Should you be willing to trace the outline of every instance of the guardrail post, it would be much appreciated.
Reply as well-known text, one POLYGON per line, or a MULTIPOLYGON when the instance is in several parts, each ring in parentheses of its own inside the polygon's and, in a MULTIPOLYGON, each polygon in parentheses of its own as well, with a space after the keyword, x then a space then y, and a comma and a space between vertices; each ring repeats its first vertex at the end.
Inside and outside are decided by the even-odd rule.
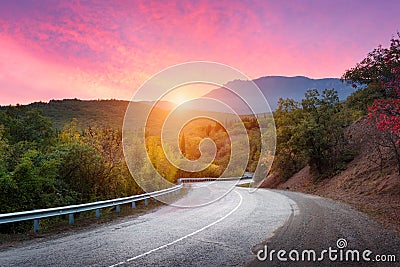
POLYGON ((100 209, 96 209, 96 217, 99 218, 100 216, 100 209))
POLYGON ((145 199, 145 206, 148 206, 148 199, 145 199))
POLYGON ((72 213, 70 214, 69 215, 69 224, 72 225, 74 224, 74 214, 72 213))
POLYGON ((39 219, 34 219, 34 233, 37 233, 39 230, 39 219))
POLYGON ((161 200, 164 201, 165 201, 165 195, 163 195, 165 194, 161 195, 161 200))
POLYGON ((134 200, 132 203, 133 204, 131 204, 133 209, 136 208, 136 204, 134 200))
POLYGON ((156 197, 153 198, 154 203, 158 202, 157 201, 156 197))
POLYGON ((119 214, 120 210, 120 205, 117 205, 116 208, 116 212, 118 212, 119 214))

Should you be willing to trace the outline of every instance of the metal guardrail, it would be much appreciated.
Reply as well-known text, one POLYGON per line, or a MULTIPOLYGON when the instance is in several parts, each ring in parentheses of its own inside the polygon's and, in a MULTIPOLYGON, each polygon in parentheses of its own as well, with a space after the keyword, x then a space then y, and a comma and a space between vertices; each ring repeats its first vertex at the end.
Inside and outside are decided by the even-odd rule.
POLYGON ((74 214, 86 211, 96 210, 96 217, 100 217, 100 209, 108 207, 116 207, 116 211, 120 213, 120 205, 125 204, 132 203, 132 208, 136 208, 136 202, 144 199, 146 207, 148 204, 148 199, 157 197, 172 194, 177 194, 183 186, 179 184, 174 187, 153 192, 144 194, 127 197, 95 202, 82 204, 59 207, 19 212, 12 213, 0 214, 0 224, 24 221, 29 220, 34 220, 34 232, 38 232, 39 228, 39 219, 57 216, 62 215, 69 215, 69 224, 74 224, 74 214))
POLYGON ((178 185, 180 185, 184 183, 199 182, 216 181, 231 181, 247 179, 253 179, 250 177, 241 177, 223 178, 214 178, 210 177, 208 178, 182 178, 178 179, 178 185))

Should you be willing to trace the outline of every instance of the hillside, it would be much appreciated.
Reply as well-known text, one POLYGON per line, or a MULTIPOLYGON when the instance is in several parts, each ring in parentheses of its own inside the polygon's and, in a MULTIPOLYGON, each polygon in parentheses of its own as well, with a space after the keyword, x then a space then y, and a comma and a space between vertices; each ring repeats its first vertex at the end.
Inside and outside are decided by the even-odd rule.
MULTIPOLYGON (((330 198, 348 203, 367 213, 375 218, 387 227, 396 230, 400 232, 400 177, 396 171, 394 159, 383 164, 381 169, 379 151, 373 147, 371 140, 372 133, 367 118, 363 117, 349 126, 346 130, 346 137, 350 145, 358 154, 352 161, 348 163, 345 170, 331 178, 322 180, 316 183, 310 174, 308 165, 284 183, 280 183, 276 174, 268 177, 264 182, 262 187, 304 192, 330 198)), ((385 157, 385 151, 381 151, 382 155, 385 157)))
MULTIPOLYGON (((66 99, 62 100, 52 100, 48 103, 42 102, 37 102, 26 105, 19 105, 18 108, 32 108, 41 110, 43 115, 52 119, 55 128, 60 130, 73 119, 77 119, 79 127, 83 129, 92 126, 96 126, 117 129, 121 129, 123 124, 125 113, 128 107, 129 101, 119 100, 91 100, 66 99)), ((168 110, 174 106, 169 102, 161 101, 155 107, 151 113, 147 125, 151 135, 157 134, 160 129, 165 119, 168 114, 168 110)), ((130 125, 136 125, 138 120, 144 120, 150 109, 153 105, 153 101, 143 101, 139 102, 134 102, 135 108, 135 112, 134 116, 130 116, 129 121, 130 125)), ((206 116, 219 119, 223 121, 232 117, 234 115, 230 114, 209 111, 201 112, 194 110, 186 110, 184 115, 193 117, 200 116, 206 116)), ((6 109, 6 106, 0 106, 0 109, 6 109)), ((179 121, 173 122, 179 125, 179 121)))
POLYGON ((50 117, 54 122, 54 126, 58 129, 62 129, 64 125, 72 120, 72 118, 77 118, 79 125, 83 128, 95 124, 101 126, 105 126, 113 128, 121 128, 125 111, 128 105, 129 101, 113 100, 91 100, 87 101, 76 99, 66 99, 62 100, 52 100, 48 103, 41 102, 37 102, 27 105, 27 107, 42 110, 44 116, 50 117))
MULTIPOLYGON (((122 127, 125 114, 129 101, 121 100, 90 100, 68 99, 61 100, 52 100, 48 103, 42 102, 36 102, 26 105, 18 105, 19 108, 31 108, 41 110, 43 115, 52 119, 55 128, 61 130, 65 124, 70 122, 74 118, 78 120, 78 126, 83 129, 92 126, 96 126, 117 129, 121 129, 122 127)), ((162 119, 166 114, 166 110, 171 106, 169 102, 159 102, 153 112, 160 116, 153 116, 152 122, 161 125, 162 119)), ((152 105, 152 102, 146 101, 133 103, 135 104, 138 111, 136 115, 133 119, 133 124, 137 118, 139 119, 147 114, 152 105)), ((2 106, 0 109, 6 109, 6 106, 2 106)))

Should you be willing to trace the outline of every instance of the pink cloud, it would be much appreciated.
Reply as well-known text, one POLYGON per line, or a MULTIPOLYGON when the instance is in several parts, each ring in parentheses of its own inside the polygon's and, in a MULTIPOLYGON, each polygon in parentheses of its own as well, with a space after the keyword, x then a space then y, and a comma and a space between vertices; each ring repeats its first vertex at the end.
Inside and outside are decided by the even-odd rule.
POLYGON ((51 99, 68 98, 75 97, 84 99, 101 98, 106 95, 109 98, 115 97, 113 88, 101 83, 95 81, 92 76, 75 68, 75 69, 52 62, 44 61, 17 44, 8 38, 0 37, 0 74, 0 86, 1 90, 0 105, 14 104, 18 103, 23 104, 29 103, 35 101, 47 101, 51 99))
POLYGON ((312 77, 339 77, 345 69, 351 67, 380 43, 387 44, 392 34, 399 30, 400 18, 396 13, 400 8, 400 2, 396 1, 293 1, 286 2, 278 1, 170 1, 163 3, 156 1, 145 2, 137 1, 67 1, 60 3, 44 0, 40 3, 26 0, 0 4, 0 32, 2 36, 0 50, 0 84, 2 92, 1 104, 67 97, 96 98, 130 98, 135 89, 153 74, 171 65, 193 60, 207 60, 221 62, 239 69, 253 78, 268 75, 304 75, 312 77))

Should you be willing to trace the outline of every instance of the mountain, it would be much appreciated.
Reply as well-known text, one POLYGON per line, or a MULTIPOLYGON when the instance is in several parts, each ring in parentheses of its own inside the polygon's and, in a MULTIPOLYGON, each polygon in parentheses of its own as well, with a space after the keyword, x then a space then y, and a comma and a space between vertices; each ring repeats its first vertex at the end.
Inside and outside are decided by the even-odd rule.
MULTIPOLYGON (((254 88, 252 85, 252 81, 258 86, 263 94, 266 98, 272 110, 276 109, 279 98, 291 98, 299 102, 304 97, 304 93, 309 89, 317 89, 321 91, 324 89, 330 89, 334 88, 337 92, 341 101, 345 100, 355 90, 352 86, 347 84, 336 78, 311 79, 311 78, 300 76, 293 77, 277 76, 266 76, 251 81, 239 80, 229 82, 224 86, 234 90, 240 93, 240 95, 246 95, 251 98, 254 88)), ((217 88, 203 96, 223 101, 233 108, 239 113, 248 113, 249 109, 245 107, 242 101, 226 88, 217 88)), ((261 110, 264 108, 255 106, 255 110, 261 110)), ((207 107, 210 108, 219 108, 217 107, 207 107)))
MULTIPOLYGON (((83 128, 95 125, 103 127, 121 128, 123 123, 124 115, 130 101, 118 100, 91 100, 66 99, 62 100, 52 100, 48 103, 42 102, 36 102, 22 107, 41 109, 44 115, 53 119, 54 125, 57 129, 62 129, 66 123, 70 122, 75 117, 78 121, 78 125, 83 128)), ((327 88, 335 88, 338 92, 340 100, 343 100, 355 90, 355 89, 335 78, 315 79, 300 76, 294 77, 272 76, 268 76, 249 81, 237 80, 229 82, 224 86, 234 89, 242 95, 246 95, 251 99, 257 98, 256 94, 250 92, 255 89, 251 85, 253 81, 259 87, 266 98, 273 111, 276 108, 279 98, 290 98, 299 101, 303 98, 306 90, 312 88, 316 88, 320 90, 327 88)), ((241 100, 228 90, 223 88, 219 88, 210 92, 204 96, 225 102, 239 114, 247 114, 251 113, 241 100)), ((223 117, 229 116, 226 108, 221 108, 220 103, 210 103, 202 99, 198 99, 191 104, 188 104, 184 109, 191 113, 196 113, 196 111, 207 111, 210 116, 220 116, 223 115, 211 112, 224 112, 223 117)), ((159 115, 154 117, 154 124, 162 125, 162 118, 166 116, 166 111, 173 108, 174 104, 164 101, 160 101, 157 105, 155 112, 159 115)), ((138 108, 137 116, 134 120, 139 119, 142 114, 146 114, 155 101, 141 101, 135 103, 138 108)), ((262 106, 254 107, 255 112, 265 110, 265 103, 262 106)), ((0 105, 0 109, 6 109, 0 105)))
POLYGON ((90 100, 68 99, 62 100, 52 100, 47 103, 43 102, 36 102, 28 105, 25 107, 38 109, 42 110, 43 115, 52 118, 54 125, 57 129, 62 129, 66 123, 70 122, 75 117, 78 121, 78 125, 85 128, 91 125, 106 126, 114 128, 121 128, 125 111, 128 105, 129 101, 113 100, 90 100))
MULTIPOLYGON (((42 114, 52 119, 55 127, 59 130, 63 128, 65 124, 69 122, 74 118, 78 120, 78 125, 81 129, 91 126, 108 127, 118 129, 122 128, 124 118, 127 107, 130 102, 123 100, 90 100, 68 99, 64 99, 62 100, 51 100, 47 103, 43 102, 36 102, 26 105, 20 105, 19 108, 33 108, 42 110, 42 114)), ((149 110, 154 103, 150 101, 134 102, 138 111, 137 115, 133 120, 141 118, 150 111, 149 110)), ((154 110, 158 114, 166 114, 166 112, 172 104, 168 102, 159 102, 154 110)), ((158 122, 165 115, 161 116, 155 118, 158 122)), ((0 107, 1 110, 7 107, 0 107)))
MULTIPOLYGON (((131 102, 123 100, 89 100, 67 99, 61 100, 52 100, 48 102, 36 102, 26 105, 19 105, 15 108, 26 109, 24 108, 41 110, 43 115, 52 119, 55 128, 62 130, 64 126, 75 118, 80 129, 83 129, 92 126, 104 127, 118 129, 122 128, 126 110, 130 102, 135 108, 135 114, 130 114, 129 119, 125 122, 133 128, 140 125, 138 121, 144 121, 151 108, 153 107, 149 117, 147 119, 146 130, 152 135, 158 134, 169 112, 175 106, 171 103, 166 101, 159 101, 155 107, 153 101, 147 101, 131 102)), ((180 116, 176 117, 173 123, 177 125, 176 127, 181 127, 180 121, 188 116, 196 117, 205 116, 216 118, 222 121, 232 117, 234 114, 219 113, 201 110, 186 110, 180 116)), ((0 111, 9 108, 6 106, 0 106, 0 111)), ((135 130, 144 130, 141 128, 135 130)), ((196 104, 195 106, 201 106, 196 104)))

